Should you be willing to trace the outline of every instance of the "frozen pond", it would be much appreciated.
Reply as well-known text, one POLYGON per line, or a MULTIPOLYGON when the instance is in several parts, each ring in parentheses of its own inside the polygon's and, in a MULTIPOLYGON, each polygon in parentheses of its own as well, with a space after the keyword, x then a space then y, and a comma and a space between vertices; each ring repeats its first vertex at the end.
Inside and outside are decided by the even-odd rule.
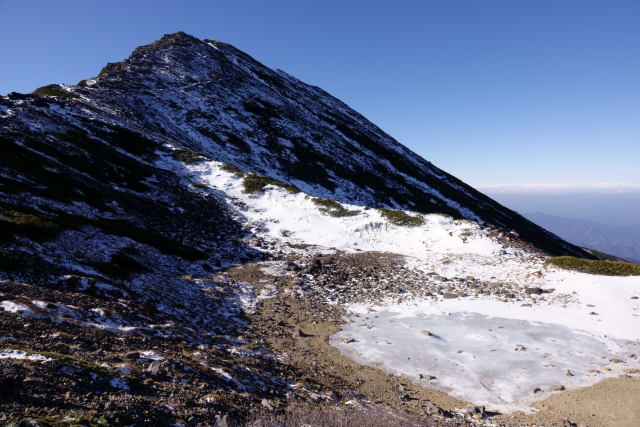
POLYGON ((331 343, 347 355, 360 363, 379 366, 391 373, 405 376, 426 386, 440 389, 455 397, 499 411, 526 410, 532 402, 546 396, 560 386, 577 387, 594 383, 619 365, 615 359, 622 359, 632 351, 638 351, 638 346, 618 341, 599 339, 590 334, 561 325, 489 316, 477 313, 461 312, 430 314, 412 312, 409 316, 389 306, 355 316, 341 331, 332 337, 331 343))

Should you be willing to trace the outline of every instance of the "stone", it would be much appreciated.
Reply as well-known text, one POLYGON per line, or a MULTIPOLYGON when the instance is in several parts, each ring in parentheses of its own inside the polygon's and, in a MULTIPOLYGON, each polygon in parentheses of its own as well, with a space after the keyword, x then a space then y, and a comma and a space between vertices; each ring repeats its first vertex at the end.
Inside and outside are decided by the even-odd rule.
POLYGON ((310 336, 312 335, 305 334, 301 329, 297 329, 297 330, 294 334, 294 336, 302 338, 305 338, 310 336))
POLYGON ((150 375, 154 376, 158 374, 162 364, 161 361, 153 361, 145 370, 145 372, 149 373, 150 375))
POLYGON ((451 293, 446 292, 448 293, 443 294, 443 298, 446 299, 453 299, 458 298, 458 295, 451 293))
POLYGON ((486 414, 486 410, 484 406, 475 406, 468 409, 468 414, 473 418, 478 420, 484 418, 486 414))
POLYGON ((421 408, 429 415, 445 416, 445 412, 439 407, 432 402, 428 400, 422 401, 421 408))
POLYGON ((230 423, 229 418, 227 414, 223 415, 216 415, 215 420, 215 427, 230 427, 230 423))
POLYGON ((426 336, 433 336, 433 335, 430 331, 426 330, 422 330, 418 333, 421 335, 426 336))
POLYGON ((262 399, 261 404, 264 407, 270 411, 272 411, 275 409, 274 407, 269 400, 265 399, 262 399))
POLYGON ((419 379, 423 379, 432 380, 437 379, 437 377, 432 375, 424 374, 420 373, 419 375, 419 379))
POLYGON ((529 287, 525 288, 525 293, 531 295, 540 295, 544 292, 542 288, 536 287, 529 287))
POLYGON ((554 385, 549 388, 549 391, 563 391, 567 388, 563 385, 554 385))
POLYGON ((30 377, 30 376, 23 379, 22 382, 25 385, 39 385, 43 383, 45 381, 41 378, 37 377, 30 377))
POLYGON ((534 394, 542 391, 540 387, 535 386, 535 387, 532 388, 532 391, 534 394))

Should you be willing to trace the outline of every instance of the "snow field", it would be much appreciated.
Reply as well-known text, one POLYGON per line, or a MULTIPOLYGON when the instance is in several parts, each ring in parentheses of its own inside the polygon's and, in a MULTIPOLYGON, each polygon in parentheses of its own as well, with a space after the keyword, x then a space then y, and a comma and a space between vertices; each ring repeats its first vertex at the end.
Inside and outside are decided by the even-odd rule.
POLYGON ((515 299, 507 301, 489 293, 479 296, 448 299, 416 299, 400 304, 384 301, 348 306, 351 315, 344 327, 330 342, 344 354, 363 364, 375 365, 392 373, 405 376, 425 386, 441 389, 458 398, 499 411, 530 410, 532 403, 562 389, 587 386, 638 364, 634 354, 640 354, 640 301, 631 297, 640 296, 640 279, 633 277, 604 277, 544 268, 541 256, 501 244, 476 223, 434 214, 423 216, 424 224, 417 227, 401 227, 390 224, 374 209, 342 203, 346 209, 359 211, 359 215, 339 218, 322 213, 309 196, 301 192, 293 194, 279 187, 269 186, 260 194, 252 195, 243 193, 242 179, 221 169, 222 163, 203 162, 189 167, 193 178, 209 186, 236 208, 258 235, 283 243, 302 243, 346 251, 382 251, 405 255, 407 267, 436 273, 446 278, 472 276, 483 281, 517 283, 522 289, 533 286, 552 289, 551 293, 532 297, 526 301, 515 299))

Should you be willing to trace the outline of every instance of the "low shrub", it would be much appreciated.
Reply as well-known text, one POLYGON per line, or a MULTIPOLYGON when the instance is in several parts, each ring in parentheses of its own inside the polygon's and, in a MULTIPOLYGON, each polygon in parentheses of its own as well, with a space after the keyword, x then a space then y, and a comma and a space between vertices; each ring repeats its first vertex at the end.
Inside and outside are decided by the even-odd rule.
POLYGON ((413 227, 422 225, 424 222, 423 218, 419 216, 413 216, 409 215, 402 211, 384 208, 380 208, 376 210, 389 222, 395 225, 413 227))
POLYGON ((256 194, 262 192, 264 188, 268 185, 272 185, 280 187, 285 189, 291 193, 297 193, 301 191, 293 185, 282 182, 271 178, 258 175, 254 173, 250 173, 244 177, 243 181, 244 193, 251 194, 256 194))
POLYGON ((468 229, 464 229, 459 233, 459 237, 464 240, 465 240, 472 236, 473 234, 472 230, 468 229))
POLYGON ((114 73, 125 70, 124 69, 124 64, 121 62, 117 62, 113 63, 107 63, 101 70, 98 75, 98 77, 105 77, 110 74, 114 73))
POLYGON ((200 183, 195 182, 191 182, 190 185, 195 188, 202 189, 209 189, 210 187, 208 185, 200 183))
POLYGON ((554 266, 565 269, 598 275, 619 276, 635 276, 640 275, 640 265, 631 263, 600 260, 590 260, 567 256, 561 256, 548 259, 544 264, 548 266, 554 266))
POLYGON ((54 237, 61 231, 61 227, 55 222, 55 218, 32 209, 20 206, 0 205, 0 241, 10 241, 15 236, 25 237, 37 241, 47 240, 54 237))
POLYGON ((331 216, 339 217, 357 216, 360 212, 356 210, 349 210, 345 208, 339 203, 335 200, 323 198, 315 198, 311 198, 313 203, 320 207, 319 209, 321 212, 331 216))
POLYGON ((71 92, 64 90, 60 85, 56 84, 51 84, 36 89, 33 94, 40 96, 53 96, 71 98, 79 98, 80 96, 71 92))
POLYGON ((232 165, 225 163, 221 164, 221 169, 226 172, 231 173, 237 176, 242 176, 246 173, 242 170, 232 165))
POLYGON ((186 163, 195 163, 208 160, 207 157, 197 152, 190 150, 181 148, 179 149, 175 149, 172 153, 173 158, 179 161, 186 163))

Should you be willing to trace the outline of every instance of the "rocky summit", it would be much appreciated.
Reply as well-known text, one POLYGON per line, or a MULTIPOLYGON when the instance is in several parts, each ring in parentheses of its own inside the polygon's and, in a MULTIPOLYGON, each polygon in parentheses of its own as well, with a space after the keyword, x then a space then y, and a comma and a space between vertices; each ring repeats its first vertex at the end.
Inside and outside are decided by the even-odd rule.
MULTIPOLYGON (((11 93, 0 100, 0 422, 19 425, 332 425, 350 419, 365 425, 466 425, 529 405, 530 385, 514 394, 484 393, 480 401, 439 380, 440 374, 390 367, 387 359, 371 357, 368 336, 346 322, 356 319, 374 328, 371 314, 381 302, 403 305, 417 300, 450 305, 483 301, 520 308, 581 304, 578 293, 558 285, 557 269, 544 263, 552 254, 592 259, 593 255, 556 237, 416 155, 338 99, 285 73, 267 67, 230 45, 177 32, 136 50, 124 61, 107 64, 98 75, 73 85, 51 84, 29 94, 11 93)), ((420 326, 412 340, 440 339, 442 333, 420 326)), ((588 321, 606 315, 606 308, 589 308, 588 321)), ((507 342, 522 356, 530 344, 507 342)), ((606 357, 628 363, 627 353, 613 352, 606 357)), ((538 398, 546 393, 546 384, 536 384, 538 398)), ((588 367, 562 366, 563 373, 588 367)))

